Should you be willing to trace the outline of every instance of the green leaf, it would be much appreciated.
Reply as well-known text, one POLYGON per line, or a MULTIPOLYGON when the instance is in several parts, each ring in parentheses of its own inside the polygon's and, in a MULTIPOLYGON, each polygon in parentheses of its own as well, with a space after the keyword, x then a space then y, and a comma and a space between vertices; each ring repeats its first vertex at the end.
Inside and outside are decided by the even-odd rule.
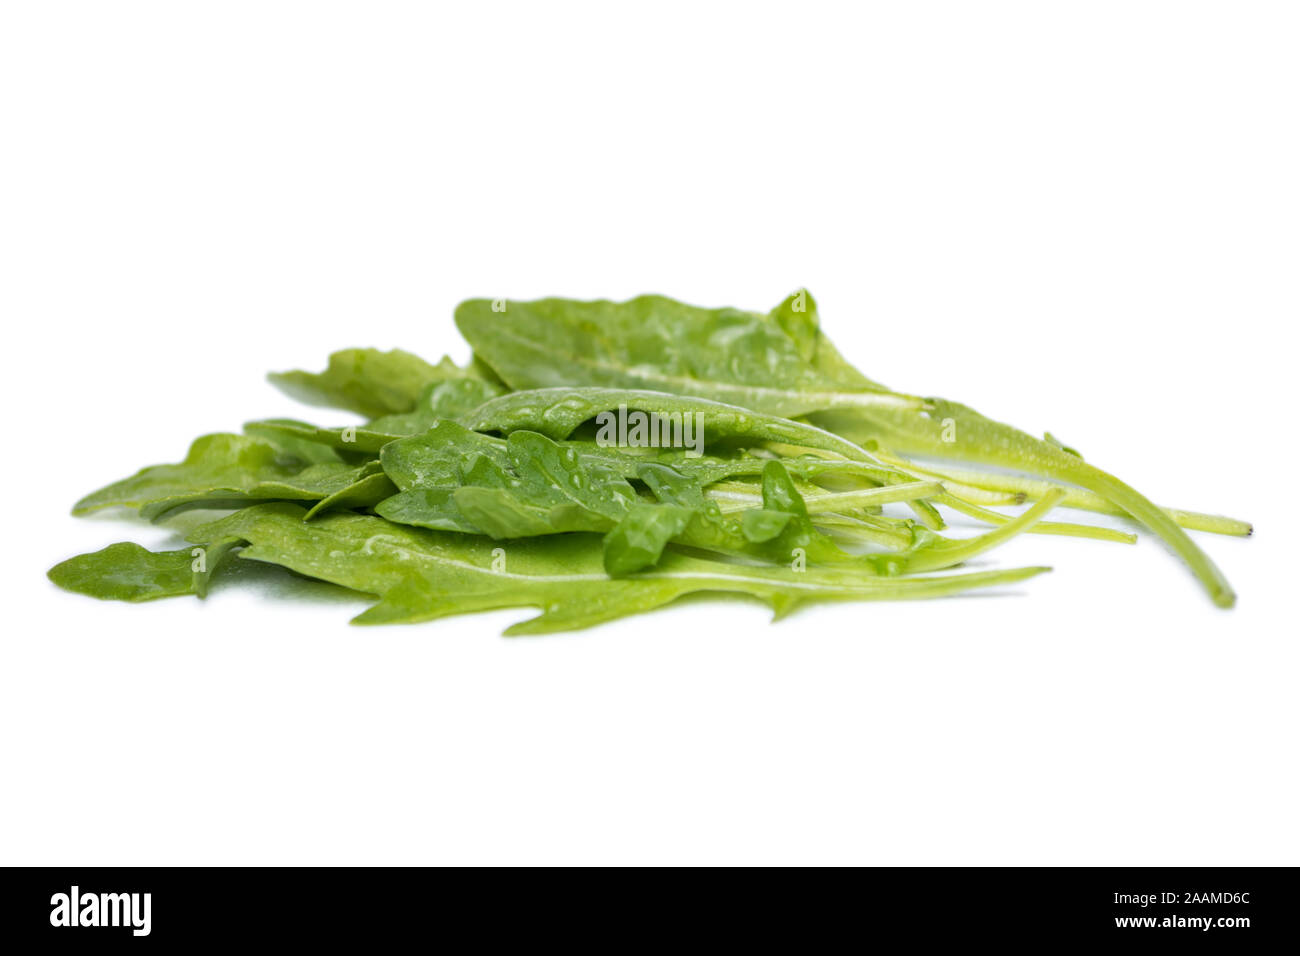
POLYGON ((828 570, 747 567, 668 553, 657 569, 634 577, 611 578, 604 569, 604 550, 598 536, 562 535, 516 542, 504 548, 480 536, 448 534, 397 525, 377 517, 338 512, 304 523, 302 508, 287 502, 249 507, 194 531, 190 539, 199 542, 236 538, 248 543, 238 557, 271 563, 381 598, 378 604, 355 619, 356 623, 394 623, 430 620, 454 614, 510 607, 541 608, 541 615, 509 628, 511 634, 536 634, 585 627, 659 607, 683 595, 703 591, 721 591, 752 595, 783 611, 811 600, 865 600, 938 597, 972 588, 1014 583, 1047 570, 1037 568, 897 580, 879 580, 828 570))
POLYGON ((457 310, 457 325, 477 352, 515 389, 570 385, 656 389, 740 404, 765 414, 811 417, 812 422, 866 447, 875 442, 892 451, 933 456, 1020 471, 1086 488, 1148 527, 1181 556, 1218 606, 1231 607, 1236 597, 1224 576, 1169 515, 1131 487, 1062 448, 985 417, 958 403, 887 391, 845 362, 819 329, 812 341, 815 318, 804 318, 786 303, 767 315, 728 309, 700 309, 654 295, 621 303, 547 299, 529 303, 508 302, 504 312, 493 312, 482 299, 465 302, 457 310))
POLYGON ((397 414, 385 415, 363 425, 324 428, 294 419, 268 419, 245 424, 245 432, 281 443, 298 443, 329 447, 344 455, 363 456, 376 454, 387 444, 398 439, 422 433, 442 420, 457 418, 503 392, 494 382, 463 373, 461 376, 429 383, 411 410, 397 414))
POLYGON ((509 467, 510 457, 504 441, 470 430, 454 421, 442 420, 419 434, 393 441, 382 449, 380 457, 384 470, 401 490, 427 488, 453 487, 465 483, 467 475, 482 462, 490 463, 500 470, 509 467))
POLYGON ((808 563, 855 565, 864 573, 896 575, 918 562, 930 569, 948 567, 1034 524, 1040 512, 976 539, 910 538, 925 550, 909 557, 850 554, 814 526, 802 499, 781 462, 769 459, 763 470, 762 512, 729 518, 705 494, 701 483, 657 462, 639 463, 636 475, 657 500, 642 499, 624 476, 628 470, 613 463, 609 448, 588 456, 579 442, 559 443, 532 431, 512 431, 504 442, 444 421, 429 432, 385 446, 382 459, 386 470, 403 492, 375 506, 378 514, 392 521, 435 530, 484 534, 502 540, 585 531, 606 532, 606 569, 614 574, 630 574, 656 563, 669 541, 732 556, 741 556, 782 564, 800 551, 808 563))
POLYGON ((765 543, 776 538, 786 530, 794 517, 791 513, 762 509, 748 510, 742 514, 742 533, 747 540, 754 543, 765 543))
POLYGON ((192 507, 239 509, 193 532, 198 549, 152 552, 127 542, 62 562, 48 573, 59 586, 96 597, 132 601, 203 592, 228 553, 267 562, 377 596, 358 623, 413 621, 490 608, 528 606, 542 612, 510 633, 538 633, 589 625, 660 606, 686 593, 722 591, 758 596, 780 616, 808 600, 920 598, 1022 580, 1045 568, 934 576, 1028 531, 1131 541, 1113 529, 1041 520, 1058 503, 1135 517, 1169 542, 1223 607, 1235 599, 1225 580, 1179 525, 1244 535, 1250 526, 1229 519, 1162 509, 1049 435, 1043 441, 954 402, 893 392, 856 370, 823 335, 817 303, 800 289, 768 313, 696 308, 655 295, 620 303, 550 299, 495 308, 480 300, 462 304, 455 318, 475 351, 470 365, 430 364, 409 352, 351 349, 333 354, 325 372, 272 375, 276 384, 312 403, 351 409, 370 421, 331 429, 287 418, 250 422, 243 433, 198 438, 180 463, 152 466, 81 499, 77 514, 121 504, 155 519, 192 507), (945 537, 939 504, 993 526, 970 538, 945 537), (917 463, 913 455, 967 462, 964 470, 917 463), (896 502, 911 507, 918 521, 893 517, 881 509, 896 502), (1033 502, 1018 518, 990 508, 1033 502))
POLYGON ((200 437, 192 444, 182 463, 149 466, 130 477, 113 483, 82 498, 73 508, 73 514, 86 514, 112 505, 138 508, 144 518, 153 520, 186 507, 235 507, 252 500, 280 499, 315 500, 330 496, 362 477, 361 470, 334 458, 333 462, 311 463, 273 443, 248 436, 220 433, 200 437))
POLYGON ((556 440, 568 438, 581 425, 594 420, 603 413, 644 412, 667 418, 678 416, 700 416, 705 442, 711 445, 724 440, 758 443, 771 442, 819 450, 873 467, 882 480, 912 481, 910 476, 880 462, 861 447, 837 435, 805 423, 705 399, 659 392, 599 387, 557 387, 518 391, 487 402, 461 418, 462 423, 475 431, 508 433, 519 430, 535 431, 556 440))
POLYGON ((374 429, 368 425, 343 426, 327 428, 294 419, 275 418, 247 422, 243 431, 252 436, 279 443, 297 442, 330 450, 355 464, 376 457, 385 444, 414 433, 414 431, 388 432, 374 429))
POLYGON ((768 510, 802 516, 809 514, 805 503, 794 484, 782 462, 772 461, 766 465, 762 474, 762 493, 764 508, 768 510))
POLYGON ((491 300, 469 300, 456 307, 456 325, 475 350, 512 389, 530 389, 576 385, 659 391, 707 398, 785 417, 842 405, 909 402, 858 376, 854 389, 828 388, 826 369, 807 356, 821 346, 808 332, 807 323, 816 323, 815 311, 793 312, 793 298, 769 315, 730 308, 700 309, 662 296, 646 295, 624 302, 546 299, 529 302, 507 301, 504 311, 494 311, 491 300))
POLYGON ((691 509, 673 505, 639 503, 631 506, 604 538, 604 568, 612 577, 624 576, 658 564, 668 543, 684 534, 695 514, 691 509))
POLYGON ((564 447, 534 432, 515 431, 504 443, 476 433, 450 422, 441 422, 423 435, 397 441, 384 448, 382 459, 386 471, 403 492, 377 506, 378 513, 391 520, 430 528, 483 533, 499 539, 578 531, 605 531, 617 523, 637 499, 637 492, 619 472, 600 461, 584 461, 573 447, 564 447))
POLYGON ((345 509, 370 509, 397 493, 397 487, 382 470, 379 461, 374 461, 359 469, 360 475, 351 483, 317 502, 305 516, 308 520, 325 511, 345 509))
POLYGON ((385 352, 374 349, 352 348, 330 354, 327 369, 319 373, 293 371, 269 374, 269 380, 287 394, 309 405, 347 409, 373 418, 412 410, 424 389, 432 382, 467 373, 446 358, 436 367, 416 355, 400 350, 385 352))
POLYGON ((403 436, 421 433, 441 419, 455 419, 487 401, 504 393, 503 389, 488 381, 470 377, 430 383, 420 396, 414 409, 405 413, 385 416, 368 423, 367 430, 377 433, 403 436))
POLYGON ((813 420, 857 442, 878 443, 889 449, 999 467, 1077 485, 1096 494, 1158 535, 1187 565, 1217 606, 1227 608, 1235 604, 1235 594, 1221 571, 1190 538, 1173 517, 1130 486, 1062 448, 984 416, 961 404, 933 398, 925 414, 904 414, 879 409, 848 414, 838 411, 811 416, 813 420))
MULTIPOLYGON (((812 425, 704 399, 653 392, 596 387, 535 389, 517 392, 489 401, 462 418, 462 422, 474 430, 508 433, 521 429, 534 430, 554 439, 566 439, 585 423, 599 421, 602 416, 624 416, 634 411, 667 419, 692 417, 706 444, 767 444, 817 450, 857 464, 859 474, 879 483, 911 483, 912 475, 879 461, 859 445, 812 425)), ((908 503, 927 525, 936 529, 944 526, 934 507, 919 499, 908 503)), ((678 450, 688 460, 691 454, 678 450)))
POLYGON ((128 541, 112 544, 102 550, 73 557, 51 568, 47 575, 56 585, 70 591, 102 599, 139 602, 174 596, 189 595, 205 596, 209 581, 235 543, 236 539, 215 537, 207 548, 186 548, 178 550, 154 552, 128 541))

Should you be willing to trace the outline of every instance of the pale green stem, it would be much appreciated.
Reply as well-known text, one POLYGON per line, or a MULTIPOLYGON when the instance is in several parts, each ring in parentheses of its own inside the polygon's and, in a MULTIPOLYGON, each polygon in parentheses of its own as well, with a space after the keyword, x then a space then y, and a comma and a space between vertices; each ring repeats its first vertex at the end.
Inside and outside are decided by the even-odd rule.
MULTIPOLYGON (((977 504, 1012 504, 1041 498, 1047 491, 1055 489, 1064 490, 1066 494, 1060 506, 1129 518, 1129 513, 1091 491, 1027 477, 959 468, 934 469, 881 450, 877 452, 877 457, 920 478, 937 478, 943 480, 948 492, 977 504)), ((1180 526, 1187 529, 1233 536, 1249 536, 1253 530, 1251 523, 1223 516, 1171 508, 1161 508, 1164 512, 1180 526)))
MULTIPOLYGON (((1041 522, 1028 531, 1034 533, 1077 537, 1131 544, 1137 543, 1137 535, 1108 528, 1084 524, 1057 522, 1041 522)), ((953 495, 945 493, 936 497, 937 501, 973 518, 992 524, 1004 524, 1013 519, 1008 516, 969 503, 953 495)))

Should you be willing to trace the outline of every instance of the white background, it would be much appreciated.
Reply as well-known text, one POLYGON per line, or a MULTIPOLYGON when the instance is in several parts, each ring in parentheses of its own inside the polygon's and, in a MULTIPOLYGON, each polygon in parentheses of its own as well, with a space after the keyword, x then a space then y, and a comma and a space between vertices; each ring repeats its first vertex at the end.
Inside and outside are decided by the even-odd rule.
POLYGON ((1287 4, 564 5, 7 3, 0 18, 0 306, 5 338, 4 619, 0 659, 0 862, 34 864, 499 863, 1297 864, 1298 830, 1294 349, 1300 240, 1297 19, 1287 4), (273 415, 346 419, 297 406, 263 381, 267 369, 320 368, 330 350, 358 344, 468 357, 450 322, 454 304, 470 296, 622 298, 653 290, 701 304, 768 308, 804 284, 818 297, 828 333, 866 373, 904 391, 951 396, 1033 431, 1048 429, 1164 504, 1230 513, 1258 523, 1253 540, 1198 536, 1241 593, 1236 611, 1216 611, 1165 549, 1026 535, 988 563, 1054 565, 1055 572, 991 597, 808 609, 774 626, 758 604, 701 601, 577 634, 510 640, 497 636, 522 610, 388 630, 348 627, 362 605, 272 571, 229 578, 207 599, 116 606, 57 591, 43 576, 56 560, 126 538, 161 546, 164 529, 66 513, 80 494, 149 463, 179 459, 193 436, 273 415))

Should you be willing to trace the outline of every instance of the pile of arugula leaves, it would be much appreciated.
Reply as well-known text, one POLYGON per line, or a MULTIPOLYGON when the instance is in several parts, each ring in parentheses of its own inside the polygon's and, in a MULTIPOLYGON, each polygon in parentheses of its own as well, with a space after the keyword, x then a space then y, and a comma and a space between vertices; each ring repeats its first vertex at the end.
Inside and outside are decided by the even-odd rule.
POLYGON ((1134 535, 1094 525, 1043 521, 1055 505, 1129 517, 1165 540, 1222 608, 1236 599, 1225 578, 1183 529, 1245 536, 1251 526, 1229 518, 1161 508, 1048 435, 1043 441, 949 401, 897 393, 865 377, 846 361, 822 333, 813 297, 801 290, 767 313, 698 308, 656 295, 619 302, 548 299, 531 302, 470 300, 457 307, 455 319, 475 355, 465 368, 445 358, 435 366, 408 352, 349 349, 333 354, 325 371, 272 374, 273 383, 308 404, 351 410, 369 419, 363 426, 323 427, 287 418, 251 422, 238 434, 202 435, 180 463, 152 466, 84 497, 74 515, 119 505, 159 522, 195 508, 226 512, 189 530, 190 547, 156 553, 126 542, 61 562, 48 573, 60 587, 101 598, 134 601, 206 592, 211 578, 232 558, 266 562, 378 598, 355 623, 412 622, 483 609, 528 606, 542 611, 506 633, 541 633, 583 627, 661 606, 693 591, 733 592, 761 598, 780 616, 806 601, 927 598, 1020 581, 1049 569, 1041 567, 951 573, 950 569, 1024 531, 1134 542, 1134 535), (989 526, 974 537, 944 536, 943 507, 989 526), (1016 517, 994 509, 1030 503, 1016 517), (605 427, 618 415, 623 430, 605 427))

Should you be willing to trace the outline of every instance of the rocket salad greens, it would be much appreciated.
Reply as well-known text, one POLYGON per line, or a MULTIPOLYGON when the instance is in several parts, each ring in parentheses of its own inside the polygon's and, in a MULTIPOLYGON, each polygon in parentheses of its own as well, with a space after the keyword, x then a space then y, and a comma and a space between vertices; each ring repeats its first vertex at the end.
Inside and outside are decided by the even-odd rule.
POLYGON ((1244 536, 1251 526, 1233 519, 1162 508, 1049 436, 1041 440, 949 401, 893 391, 857 372, 824 336, 812 297, 801 290, 767 313, 697 308, 655 295, 622 302, 470 300, 457 307, 456 324, 475 351, 471 364, 431 363, 409 352, 351 348, 331 355, 326 371, 275 373, 272 382, 306 403, 355 411, 370 419, 360 426, 326 427, 285 418, 250 422, 240 434, 202 435, 180 463, 152 466, 82 498, 75 515, 119 505, 159 522, 191 508, 227 512, 190 531, 191 548, 155 553, 126 542, 61 562, 48 575, 66 590, 131 602, 184 594, 202 595, 229 560, 266 561, 376 598, 355 623, 413 622, 488 608, 533 607, 542 612, 507 633, 539 633, 583 627, 661 606, 683 595, 702 591, 739 592, 769 603, 779 617, 806 601, 926 598, 1018 582, 1048 569, 1039 567, 955 573, 950 570, 1022 533, 1068 535, 1132 543, 1133 534, 1092 525, 1043 519, 1056 506, 1129 517, 1167 542, 1221 608, 1236 599, 1225 578, 1183 529, 1244 536), (946 534, 945 509, 988 526, 973 537, 946 534), (1030 504, 1018 516, 995 509, 1030 504))

